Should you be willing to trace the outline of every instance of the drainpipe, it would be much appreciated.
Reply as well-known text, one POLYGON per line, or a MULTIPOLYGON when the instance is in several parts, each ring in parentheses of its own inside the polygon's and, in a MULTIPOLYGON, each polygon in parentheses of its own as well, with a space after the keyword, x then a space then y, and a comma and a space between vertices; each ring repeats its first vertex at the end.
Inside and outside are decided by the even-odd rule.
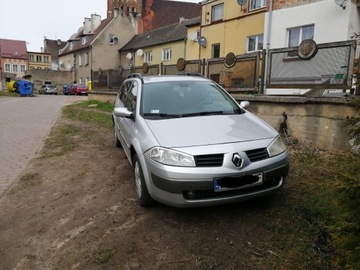
POLYGON ((90 64, 90 74, 91 86, 93 86, 93 81, 94 83, 93 76, 93 49, 91 44, 90 46, 90 55, 91 59, 90 64))
POLYGON ((263 84, 263 94, 266 94, 266 85, 268 70, 268 60, 269 62, 268 54, 270 45, 271 35, 272 18, 273 8, 273 0, 270 0, 269 12, 268 19, 267 37, 266 44, 265 63, 264 69, 263 84))

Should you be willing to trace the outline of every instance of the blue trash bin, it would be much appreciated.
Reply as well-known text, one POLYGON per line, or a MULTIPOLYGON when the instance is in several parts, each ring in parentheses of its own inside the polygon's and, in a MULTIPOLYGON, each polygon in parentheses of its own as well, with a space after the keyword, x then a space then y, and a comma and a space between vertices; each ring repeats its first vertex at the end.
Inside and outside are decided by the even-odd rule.
POLYGON ((32 83, 30 81, 26 80, 21 80, 17 82, 18 84, 18 90, 20 95, 23 96, 32 96, 32 83))

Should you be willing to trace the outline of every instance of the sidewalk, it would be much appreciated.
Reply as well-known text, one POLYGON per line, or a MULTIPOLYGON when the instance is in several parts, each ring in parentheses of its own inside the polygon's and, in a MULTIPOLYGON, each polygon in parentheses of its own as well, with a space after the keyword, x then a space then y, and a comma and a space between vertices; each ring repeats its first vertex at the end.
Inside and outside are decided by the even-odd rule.
POLYGON ((87 97, 46 96, 34 97, 0 97, 0 196, 6 192, 21 176, 24 170, 31 164, 31 160, 36 157, 42 146, 46 137, 52 128, 61 109, 66 104, 78 100, 86 100, 87 97))

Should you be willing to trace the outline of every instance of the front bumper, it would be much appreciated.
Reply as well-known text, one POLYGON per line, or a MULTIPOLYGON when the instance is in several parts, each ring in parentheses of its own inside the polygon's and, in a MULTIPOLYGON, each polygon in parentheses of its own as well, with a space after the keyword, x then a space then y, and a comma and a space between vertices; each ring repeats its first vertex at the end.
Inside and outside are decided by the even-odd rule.
POLYGON ((169 171, 169 166, 149 164, 148 169, 148 177, 150 185, 150 192, 154 199, 165 204, 177 207, 195 207, 216 205, 237 202, 268 195, 276 193, 283 185, 289 170, 288 156, 286 152, 273 159, 273 163, 265 162, 259 162, 257 167, 252 166, 251 170, 246 170, 237 172, 216 168, 207 169, 201 168, 187 168, 170 167, 171 171, 169 171), (230 182, 236 183, 233 188, 229 188, 222 191, 217 191, 214 187, 214 179, 220 177, 230 179, 230 182), (261 174, 261 183, 245 184, 238 184, 249 176, 248 175, 261 174))

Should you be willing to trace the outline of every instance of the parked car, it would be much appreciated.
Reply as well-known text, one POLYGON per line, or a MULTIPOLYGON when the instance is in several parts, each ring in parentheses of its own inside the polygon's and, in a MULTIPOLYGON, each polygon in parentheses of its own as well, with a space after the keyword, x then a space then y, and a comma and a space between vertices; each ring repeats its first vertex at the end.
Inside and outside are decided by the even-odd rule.
POLYGON ((74 85, 72 84, 65 84, 63 88, 63 94, 65 95, 69 95, 71 87, 74 85))
POLYGON ((57 85, 51 84, 45 84, 44 86, 43 84, 39 90, 39 94, 53 94, 57 95, 58 94, 58 90, 56 86, 57 85))
POLYGON ((73 84, 70 90, 69 94, 72 95, 88 95, 89 90, 87 85, 85 84, 73 84))
POLYGON ((220 86, 211 80, 197 76, 142 76, 136 73, 124 81, 115 100, 113 115, 115 145, 123 149, 134 171, 135 187, 138 201, 141 206, 151 205, 156 201, 175 207, 197 207, 232 203, 276 193, 283 185, 289 169, 289 156, 282 138, 277 131, 264 121, 247 111, 248 101, 243 101, 239 104, 220 86))

